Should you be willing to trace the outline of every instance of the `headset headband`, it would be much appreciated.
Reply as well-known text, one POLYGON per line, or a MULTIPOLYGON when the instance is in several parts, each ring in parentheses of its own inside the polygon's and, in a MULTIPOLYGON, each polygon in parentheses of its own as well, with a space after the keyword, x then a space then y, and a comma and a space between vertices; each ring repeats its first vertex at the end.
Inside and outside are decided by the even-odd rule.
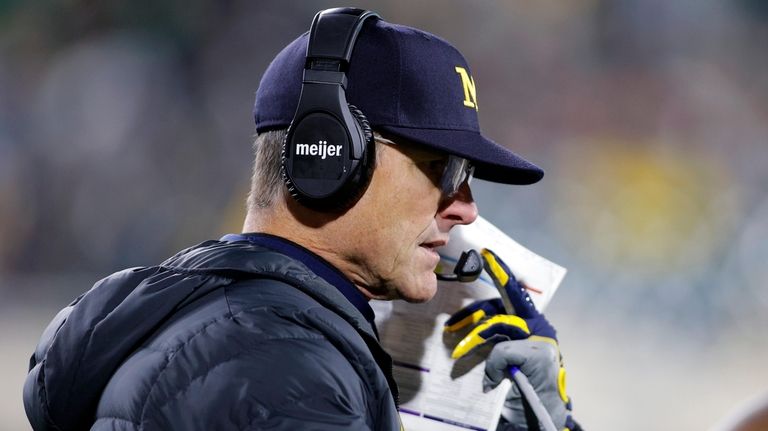
POLYGON ((370 11, 354 8, 335 8, 322 11, 314 17, 309 38, 306 56, 309 64, 313 59, 326 59, 344 62, 344 68, 349 63, 355 42, 365 20, 371 17, 380 17, 377 13, 370 11))

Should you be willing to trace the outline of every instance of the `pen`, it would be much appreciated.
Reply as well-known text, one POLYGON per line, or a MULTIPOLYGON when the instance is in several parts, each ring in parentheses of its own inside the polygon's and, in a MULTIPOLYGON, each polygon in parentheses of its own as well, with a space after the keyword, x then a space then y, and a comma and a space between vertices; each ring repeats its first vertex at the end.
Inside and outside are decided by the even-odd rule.
POLYGON ((520 390, 522 395, 529 403, 541 425, 545 431, 557 431, 557 430, 549 414, 527 378, 516 366, 510 366, 508 369, 512 378, 515 382, 520 390))
MULTIPOLYGON (((510 366, 508 370, 513 380, 518 387, 523 397, 527 400, 540 423, 541 427, 546 431, 557 431, 552 419, 526 376, 520 370, 517 366, 510 366)), ((507 292, 503 286, 497 286, 507 314, 515 315, 515 312, 507 292)))

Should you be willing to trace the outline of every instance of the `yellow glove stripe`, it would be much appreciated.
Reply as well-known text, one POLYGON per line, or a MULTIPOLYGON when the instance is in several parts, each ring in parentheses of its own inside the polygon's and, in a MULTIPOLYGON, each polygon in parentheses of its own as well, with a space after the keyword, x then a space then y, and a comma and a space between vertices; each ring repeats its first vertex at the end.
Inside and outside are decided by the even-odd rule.
POLYGON ((564 403, 568 403, 569 399, 566 392, 566 372, 564 368, 560 368, 558 376, 558 391, 561 398, 564 403))
POLYGON ((491 273, 497 283, 501 286, 506 285, 509 279, 509 276, 500 265, 497 261, 494 255, 487 249, 483 249, 481 253, 483 257, 487 263, 491 273))
POLYGON ((486 317, 485 311, 481 309, 478 309, 470 315, 459 321, 445 327, 444 330, 450 332, 454 332, 463 328, 471 324, 473 325, 479 322, 486 317))
POLYGON ((553 345, 557 350, 559 353, 559 346, 556 340, 550 337, 541 336, 537 335, 533 335, 529 337, 529 340, 546 342, 553 345))
MULTIPOLYGON (((486 327, 496 324, 504 324, 517 327, 524 331, 525 333, 530 334, 530 330, 528 326, 526 321, 518 316, 514 315, 509 315, 505 314, 503 315, 497 315, 492 317, 485 322, 481 326, 486 325, 486 327)), ((480 331, 478 326, 473 332, 480 331)))
POLYGON ((524 331, 525 333, 530 334, 530 331, 526 322, 520 317, 512 315, 496 315, 476 327, 463 339, 459 343, 453 351, 451 357, 454 359, 458 359, 465 355, 478 346, 484 343, 487 340, 478 334, 491 326, 497 324, 504 324, 517 327, 524 331))
POLYGON ((486 341, 486 340, 481 337, 477 335, 469 335, 462 340, 456 347, 453 351, 451 355, 452 359, 458 359, 464 356, 470 351, 479 345, 486 341))

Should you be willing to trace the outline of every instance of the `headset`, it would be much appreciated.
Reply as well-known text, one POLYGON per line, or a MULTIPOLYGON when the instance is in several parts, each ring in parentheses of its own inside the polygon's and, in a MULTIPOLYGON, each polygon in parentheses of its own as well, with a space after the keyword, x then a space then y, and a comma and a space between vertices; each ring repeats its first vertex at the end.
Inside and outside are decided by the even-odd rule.
POLYGON ((462 252, 462 253, 454 267, 453 273, 442 273, 436 272, 436 279, 444 281, 453 281, 466 283, 475 281, 481 274, 483 270, 483 263, 479 252, 473 248, 462 252))
POLYGON ((303 205, 318 210, 332 211, 348 209, 362 196, 370 181, 375 163, 375 150, 373 146, 373 134, 369 123, 361 111, 348 103, 346 98, 347 72, 355 42, 365 21, 370 18, 381 18, 375 12, 354 8, 335 8, 322 11, 315 15, 310 29, 300 98, 297 109, 284 140, 281 155, 281 174, 291 196, 303 205))

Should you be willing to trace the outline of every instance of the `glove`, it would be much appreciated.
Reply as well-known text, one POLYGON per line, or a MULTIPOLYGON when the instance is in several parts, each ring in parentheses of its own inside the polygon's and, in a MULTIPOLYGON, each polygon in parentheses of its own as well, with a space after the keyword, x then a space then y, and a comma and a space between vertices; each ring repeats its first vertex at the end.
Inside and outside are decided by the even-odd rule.
MULTIPOLYGON (((453 314, 445 323, 445 331, 455 332, 472 325, 477 325, 458 344, 451 355, 455 359, 459 359, 482 345, 490 343, 496 344, 486 361, 483 389, 484 393, 496 387, 509 373, 510 367, 517 367, 526 375, 558 429, 574 431, 580 429, 571 417, 571 402, 565 391, 565 373, 554 328, 536 308, 522 283, 518 282, 510 270, 492 251, 485 249, 481 252, 485 268, 499 291, 504 292, 515 315, 507 313, 503 299, 497 298, 475 302, 453 314)), ((500 425, 500 429, 509 429, 517 431, 538 430, 538 421, 517 386, 513 385, 507 395, 502 414, 508 424, 500 425)))

